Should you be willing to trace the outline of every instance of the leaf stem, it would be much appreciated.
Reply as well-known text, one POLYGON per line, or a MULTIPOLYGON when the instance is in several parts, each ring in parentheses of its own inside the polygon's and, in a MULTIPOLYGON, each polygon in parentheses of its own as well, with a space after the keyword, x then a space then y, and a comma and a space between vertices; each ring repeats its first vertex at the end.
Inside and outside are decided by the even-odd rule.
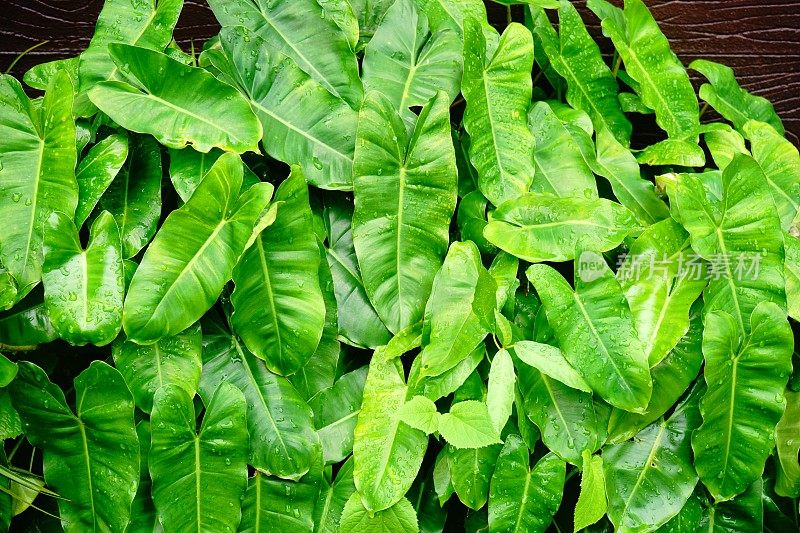
POLYGON ((511 24, 513 21, 513 19, 511 6, 510 4, 506 6, 506 12, 507 24, 511 24))
POLYGON ((25 50, 18 55, 7 68, 4 73, 8 74, 24 56, 36 49, 50 42, 49 40, 45 40, 34 45, 25 50))
POLYGON ((14 446, 10 452, 7 458, 8 463, 10 464, 16 453, 24 440, 22 436, 19 436, 14 446))
POLYGON ((702 107, 699 114, 699 118, 703 118, 702 117, 707 110, 709 106, 708 102, 705 102, 702 107))
POLYGON ((618 55, 615 51, 615 58, 614 65, 612 73, 615 79, 616 78, 617 78, 619 70, 621 66, 622 59, 620 55, 618 55))

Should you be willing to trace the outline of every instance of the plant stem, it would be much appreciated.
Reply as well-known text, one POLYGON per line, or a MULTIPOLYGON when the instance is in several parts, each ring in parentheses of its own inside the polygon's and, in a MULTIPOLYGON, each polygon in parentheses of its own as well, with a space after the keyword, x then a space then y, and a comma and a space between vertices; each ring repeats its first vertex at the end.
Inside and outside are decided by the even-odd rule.
POLYGON ((34 45, 25 50, 16 57, 8 67, 4 73, 7 74, 11 71, 21 58, 22 58, 26 55, 32 51, 50 42, 49 40, 45 40, 34 45))
POLYGON ((8 463, 10 464, 16 453, 20 447, 24 439, 21 435, 17 440, 13 448, 9 454, 7 458, 8 463))
POLYGON ((703 118, 702 117, 707 110, 709 106, 710 105, 706 102, 705 102, 702 107, 699 114, 699 118, 703 118))
POLYGON ((511 5, 510 4, 506 6, 507 24, 511 24, 513 21, 511 5))
POLYGON ((614 64, 613 70, 613 74, 614 78, 617 78, 620 66, 622 61, 620 56, 619 55, 615 53, 616 58, 614 64))

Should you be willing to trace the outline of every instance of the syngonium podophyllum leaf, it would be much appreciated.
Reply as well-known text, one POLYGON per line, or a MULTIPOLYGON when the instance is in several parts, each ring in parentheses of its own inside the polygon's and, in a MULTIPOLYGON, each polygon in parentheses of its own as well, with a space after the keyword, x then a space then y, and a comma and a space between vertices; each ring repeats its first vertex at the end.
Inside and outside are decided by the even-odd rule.
POLYGON ((100 82, 119 80, 123 79, 118 66, 113 61, 109 51, 109 43, 124 43, 162 52, 172 40, 172 33, 183 6, 183 0, 147 0, 140 2, 131 2, 127 0, 108 0, 104 4, 99 16, 93 37, 88 47, 81 55, 76 69, 79 73, 80 82, 79 86, 80 92, 76 106, 79 116, 87 116, 93 112, 93 108, 86 97, 86 92, 100 82))
POLYGON ((668 418, 655 422, 640 432, 633 440, 605 448, 603 452, 604 467, 608 499, 608 514, 617 531, 628 532, 660 527, 679 512, 693 492, 698 479, 693 466, 690 436, 700 423, 698 404, 700 392, 696 387, 668 418))
POLYGON ((727 500, 742 492, 761 475, 767 457, 774 446, 773 432, 785 408, 784 390, 791 368, 793 336, 785 311, 772 302, 762 302, 756 306, 750 318, 749 334, 744 336, 736 318, 721 309, 706 314, 703 344, 705 363, 704 375, 708 388, 700 404, 703 422, 692 437, 696 468, 701 480, 716 500, 727 500))
POLYGON ((751 94, 740 87, 731 68, 709 60, 699 59, 690 63, 689 68, 702 74, 709 82, 702 85, 699 90, 700 97, 725 118, 733 123, 737 130, 741 131, 748 120, 756 120, 768 123, 782 135, 784 130, 781 120, 776 114, 772 104, 765 98, 751 94))
POLYGON ((632 127, 622 110, 619 102, 617 80, 602 58, 599 48, 587 31, 578 12, 570 2, 561 0, 559 10, 559 30, 558 35, 542 10, 534 20, 534 29, 553 68, 566 80, 567 86, 566 100, 574 107, 586 111, 591 117, 596 129, 606 127, 621 144, 628 146, 632 127))
POLYGON ((222 26, 243 26, 265 40, 269 47, 289 57, 304 71, 329 91, 343 99, 353 108, 358 108, 364 94, 359 78, 357 60, 346 35, 339 27, 334 18, 325 16, 322 6, 314 0, 280 0, 269 2, 265 0, 210 0, 209 4, 222 26), (314 24, 308 23, 313 18, 314 24))
POLYGON ((363 397, 363 393, 368 367, 365 366, 344 375, 336 381, 334 385, 321 391, 309 400, 309 405, 313 411, 314 423, 322 445, 325 463, 336 463, 342 461, 348 457, 352 451, 354 430, 360 410, 363 397))
POLYGON ((800 321, 800 239, 788 233, 784 233, 785 262, 784 265, 788 314, 794 319, 800 321))
POLYGON ((484 229, 484 237, 499 248, 528 262, 563 261, 574 259, 577 242, 584 247, 602 252, 610 250, 618 246, 636 224, 630 211, 616 202, 600 198, 560 197, 543 193, 530 193, 503 203, 491 215, 491 220, 484 229))
POLYGON ((447 249, 449 223, 455 208, 457 177, 455 156, 450 133, 448 98, 442 91, 423 108, 412 131, 408 131, 405 123, 387 99, 370 91, 360 112, 354 166, 354 189, 353 240, 366 291, 379 316, 390 331, 396 333, 421 319, 433 280, 447 249))
POLYGON ((535 172, 531 190, 537 192, 551 193, 564 197, 575 197, 586 198, 597 197, 597 188, 594 176, 569 130, 556 114, 547 102, 537 102, 531 106, 527 116, 528 124, 535 140, 534 160, 535 172))
POLYGON ((211 62, 231 78, 231 83, 240 87, 249 101, 264 130, 263 146, 269 155, 287 163, 301 165, 310 184, 327 189, 352 189, 352 170, 358 113, 344 100, 327 89, 292 60, 270 48, 269 43, 243 27, 222 29, 221 40, 224 57, 209 55, 211 62))
POLYGON ((696 531, 708 531, 712 533, 726 533, 732 531, 739 531, 744 532, 764 530, 764 512, 765 504, 764 483, 763 479, 758 479, 749 486, 745 492, 730 500, 716 502, 702 510, 702 515, 696 531))
POLYGON ((274 201, 281 203, 274 223, 257 236, 252 246, 246 250, 233 272, 234 290, 231 296, 234 311, 231 317, 232 328, 241 337, 248 349, 266 362, 271 371, 283 375, 293 374, 311 357, 320 341, 325 320, 325 306, 319 281, 320 252, 313 229, 312 215, 308 198, 308 187, 299 167, 294 167, 290 176, 277 188, 274 201))
POLYGON ((183 389, 175 385, 167 385, 156 392, 151 420, 152 443, 148 459, 152 483, 152 493, 159 520, 165 531, 235 531, 241 519, 241 501, 247 486, 247 463, 248 433, 245 421, 247 406, 244 396, 236 387, 222 382, 208 403, 198 432, 196 428, 196 415, 191 396, 183 389))
POLYGON ((135 428, 133 400, 119 372, 103 362, 95 361, 74 380, 77 402, 74 413, 68 406, 63 392, 51 382, 41 368, 29 362, 19 363, 19 372, 9 389, 14 406, 20 414, 27 439, 44 453, 44 473, 47 484, 64 499, 58 500, 62 525, 66 531, 123 531, 130 518, 130 509, 139 479, 139 445, 135 428))
POLYGON ((435 401, 452 393, 459 388, 472 373, 484 358, 486 347, 481 343, 455 366, 449 370, 436 376, 421 376, 421 358, 417 357, 414 361, 409 376, 409 384, 417 394, 423 395, 429 399, 435 401))
POLYGON ((80 228, 89 216, 103 194, 117 175, 128 156, 128 139, 126 135, 120 134, 112 134, 92 147, 87 154, 80 162, 76 170, 76 179, 78 187, 78 203, 74 218, 76 226, 80 228))
POLYGON ((513 23, 508 26, 496 46, 487 42, 482 25, 475 19, 469 18, 465 20, 464 69, 462 92, 467 103, 463 124, 471 139, 469 150, 470 160, 479 173, 478 187, 495 206, 527 192, 533 180, 534 174, 533 160, 534 140, 525 120, 532 92, 530 74, 533 62, 533 41, 530 32, 523 26, 513 23))
POLYGON ((104 211, 96 218, 91 227, 89 243, 85 250, 81 244, 78 232, 71 216, 58 212, 51 213, 44 231, 44 250, 43 281, 48 315, 59 336, 72 344, 81 345, 91 343, 100 346, 110 343, 118 334, 121 326, 124 282, 119 229, 111 214, 104 211))
POLYGON ((797 213, 800 206, 800 155, 797 148, 772 127, 766 123, 754 121, 747 121, 744 126, 744 134, 749 141, 753 157, 758 163, 766 178, 780 218, 783 229, 788 229, 797 213))
POLYGON ((617 51, 625 65, 626 71, 638 84, 636 91, 641 97, 644 104, 655 111, 657 124, 672 138, 693 139, 699 128, 699 111, 697 99, 685 68, 671 50, 668 42, 642 0, 625 0, 624 10, 615 7, 604 0, 590 0, 587 5, 601 18, 604 35, 611 38, 617 51))
POLYGON ((606 483, 603 467, 603 458, 599 455, 592 455, 585 449, 582 454, 582 463, 580 493, 576 504, 574 516, 574 532, 579 531, 597 522, 606 514, 607 508, 606 483))
POLYGON ((151 443, 151 430, 149 421, 142 420, 136 426, 136 431, 139 442, 139 482, 137 491, 131 506, 131 519, 125 531, 127 533, 135 533, 141 531, 157 531, 158 521, 151 495, 152 482, 150 478, 148 459, 151 443))
POLYGON ((602 398, 618 408, 639 413, 647 406, 651 394, 652 386, 648 365, 634 327, 630 309, 619 284, 601 256, 587 252, 576 262, 575 291, 554 268, 544 265, 532 265, 526 274, 534 285, 544 307, 548 321, 555 331, 560 347, 566 358, 585 380, 602 398), (583 263, 585 268, 579 268, 579 263, 583 263))
POLYGON ((491 478, 495 468, 497 460, 502 448, 501 443, 479 448, 457 449, 451 445, 446 448, 447 460, 451 477, 452 488, 456 493, 460 501, 470 509, 478 510, 486 505, 489 495, 491 478))
POLYGON ((0 236, 0 262, 17 282, 17 301, 23 298, 40 279, 43 261, 42 248, 44 225, 52 212, 59 211, 72 216, 77 205, 78 191, 74 175, 76 160, 76 136, 73 116, 73 88, 66 74, 57 74, 51 81, 39 107, 29 100, 19 82, 9 76, 0 76, 0 138, 4 139, 0 153, 0 180, 4 184, 0 201, 0 219, 10 221, 0 236))
POLYGON ((704 294, 706 313, 717 310, 731 313, 738 323, 740 332, 747 333, 752 310, 762 301, 771 301, 785 306, 783 267, 783 238, 777 213, 763 172, 752 158, 738 154, 722 173, 722 198, 718 200, 709 194, 699 176, 684 173, 666 187, 670 196, 673 217, 690 233, 693 251, 711 263, 712 272, 716 269, 704 294))
POLYGON ((483 230, 487 223, 487 206, 490 204, 480 191, 473 190, 459 200, 457 214, 457 222, 461 235, 463 241, 470 240, 476 244, 483 253, 497 253, 497 248, 486 240, 483 236, 483 230))
POLYGON ((370 512, 364 505, 362 500, 356 492, 349 499, 345 505, 342 513, 341 524, 342 531, 361 531, 367 533, 417 533, 419 529, 416 513, 408 499, 404 497, 388 509, 376 512, 370 512))
POLYGON ((631 246, 628 254, 616 274, 630 307, 638 335, 643 345, 645 355, 651 368, 656 365, 670 352, 689 329, 689 309, 707 284, 703 264, 695 262, 696 269, 687 265, 691 261, 688 233, 670 218, 648 227, 631 246))
MULTIPOLYGON (((487 17, 487 13, 485 5, 481 0, 414 0, 417 5, 425 12, 434 31, 438 31, 443 28, 448 28, 456 32, 459 36, 463 37, 464 32, 465 20, 469 18, 473 18, 479 21, 485 21, 487 17)), ((355 3, 360 0, 354 0, 355 3)))
POLYGON ((156 231, 161 212, 161 183, 162 175, 161 154, 159 146, 151 137, 137 136, 131 140, 130 156, 127 166, 118 173, 100 199, 100 206, 111 213, 117 222, 121 237, 123 258, 131 258, 149 243, 156 231))
POLYGON ((714 129, 704 132, 703 137, 705 143, 711 155, 714 162, 719 170, 723 170, 732 160, 736 154, 747 154, 749 153, 745 144, 744 137, 738 132, 729 126, 725 124, 722 128, 714 129))
POLYGON ((425 105, 440 90, 446 93, 451 102, 459 92, 462 70, 462 48, 457 32, 446 28, 432 33, 426 15, 415 7, 413 0, 396 0, 388 10, 374 35, 366 47, 362 66, 365 91, 375 90, 382 93, 402 116, 412 118, 408 107, 425 105))
POLYGON ((388 509, 399 501, 411 486, 422 462, 429 438, 424 433, 402 422, 397 415, 403 405, 410 397, 403 373, 402 365, 399 359, 382 360, 377 355, 372 358, 364 389, 362 406, 354 432, 353 456, 354 460, 354 482, 364 506, 372 512, 388 509))
POLYGON ((170 148, 181 148, 190 145, 203 153, 215 147, 234 152, 258 151, 258 143, 262 135, 262 128, 246 100, 232 87, 219 81, 207 71, 184 64, 160 52, 123 44, 110 44, 109 51, 116 64, 131 83, 116 81, 101 82, 90 89, 89 96, 93 103, 117 123, 129 130, 152 135, 162 144, 170 148), (191 85, 191 92, 185 89, 191 85))
POLYGON ((522 438, 512 433, 507 438, 496 464, 490 487, 488 507, 489 531, 521 533, 545 532, 560 504, 565 480, 565 463, 554 454, 550 453, 539 460, 532 470, 529 465, 529 451, 522 438))
POLYGON ((188 201, 194 191, 207 173, 223 152, 217 148, 205 153, 200 152, 188 147, 183 149, 173 149, 169 151, 169 171, 170 179, 176 191, 183 202, 188 201))
POLYGON ((800 461, 799 457, 800 449, 800 392, 787 390, 785 394, 786 402, 786 409, 780 421, 775 428, 775 437, 778 461, 775 490, 778 495, 794 498, 800 497, 800 461))
POLYGON ((251 435, 250 444, 249 464, 259 470, 282 478, 296 480, 308 472, 312 465, 319 441, 315 432, 311 409, 288 380, 269 371, 263 362, 246 349, 235 336, 221 332, 207 339, 203 354, 204 371, 200 383, 201 396, 208 402, 221 382, 231 383, 241 390, 247 402, 247 426, 251 435))
POLYGON ((452 244, 442 267, 435 277, 430 298, 425 309, 422 335, 423 349, 418 357, 420 361, 418 379, 430 376, 438 376, 459 365, 483 340, 489 330, 486 317, 492 315, 495 307, 496 287, 494 280, 482 264, 480 254, 474 243, 466 241, 452 244))
POLYGON ((323 217, 327 232, 326 258, 331 271, 338 313, 338 332, 351 342, 361 346, 372 348, 386 344, 391 337, 369 300, 363 284, 353 243, 352 230, 352 218, 353 206, 339 198, 326 197, 323 217))
POLYGON ((503 349, 498 351, 492 359, 488 379, 486 403, 490 419, 498 434, 502 431, 511 415, 514 401, 515 382, 516 378, 513 361, 507 350, 503 349))
POLYGON ((341 531, 340 524, 343 509, 350 497, 355 491, 353 479, 353 461, 351 456, 337 471, 335 480, 332 480, 332 470, 326 470, 321 481, 316 505, 314 509, 313 520, 316 525, 315 531, 321 533, 337 533, 341 531))
POLYGON ((182 388, 191 396, 196 393, 199 385, 202 365, 201 357, 202 345, 202 337, 199 325, 195 325, 176 335, 162 338, 154 344, 142 345, 121 338, 113 344, 112 352, 117 369, 121 372, 134 397, 137 407, 148 413, 152 410, 154 396, 157 390, 166 385, 176 385, 182 388))
POLYGON ((226 154, 217 161, 188 202, 168 216, 143 258, 132 279, 125 302, 123 313, 123 325, 129 338, 138 343, 152 343, 165 336, 177 334, 196 321, 213 305, 226 283, 231 277, 234 266, 244 250, 259 217, 269 201, 272 191, 271 184, 258 184, 239 195, 242 179, 242 162, 235 154, 226 154))
POLYGON ((591 393, 592 389, 575 369, 567 361, 559 348, 547 344, 524 340, 514 343, 513 350, 519 360, 567 386, 584 392, 591 393))
POLYGON ((34 346, 56 340, 58 336, 48 316, 44 302, 39 298, 38 302, 26 307, 24 302, 17 309, 13 309, 0 318, 0 342, 5 350, 13 347, 34 346))

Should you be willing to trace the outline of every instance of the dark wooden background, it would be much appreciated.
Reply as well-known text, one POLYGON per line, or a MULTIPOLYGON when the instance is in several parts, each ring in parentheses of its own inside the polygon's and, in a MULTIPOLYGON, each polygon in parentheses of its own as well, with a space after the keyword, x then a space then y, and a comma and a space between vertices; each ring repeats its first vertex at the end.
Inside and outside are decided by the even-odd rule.
MULTIPOLYGON (((733 67, 742 85, 752 92, 766 97, 772 101, 785 124, 789 138, 797 145, 800 138, 800 0, 646 0, 676 52, 685 64, 698 57, 712 59, 733 67)), ((20 77, 32 64, 77 54, 85 48, 92 34, 95 21, 102 5, 103 0, 0 0, 0 72, 4 71, 19 53, 31 46, 45 40, 50 41, 19 61, 12 73, 20 77)), ((192 40, 199 43, 216 33, 218 27, 204 0, 187 0, 176 32, 177 41, 186 46, 192 40)), ((606 51, 611 49, 610 42, 602 37, 595 17, 585 9, 585 0, 576 0, 590 29, 606 51)), ((505 7, 487 1, 492 21, 506 21, 505 7)), ((515 18, 520 20, 521 10, 518 5, 514 9, 515 18)))

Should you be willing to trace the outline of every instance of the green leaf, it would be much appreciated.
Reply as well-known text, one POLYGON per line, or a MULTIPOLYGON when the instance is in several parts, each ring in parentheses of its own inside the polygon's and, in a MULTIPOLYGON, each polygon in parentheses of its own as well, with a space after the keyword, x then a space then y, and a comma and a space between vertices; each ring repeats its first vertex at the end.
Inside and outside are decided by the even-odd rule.
POLYGON ((512 358, 506 350, 499 350, 495 355, 492 360, 488 378, 488 389, 486 403, 490 418, 494 427, 498 434, 502 431, 512 412, 516 377, 512 358))
POLYGON ((439 420, 439 431, 444 439, 456 448, 480 448, 501 442, 499 430, 495 426, 486 403, 473 400, 468 400, 453 404, 448 413, 442 414, 439 420))
POLYGON ((703 134, 703 138, 715 163, 720 170, 724 170, 736 154, 749 154, 744 139, 741 134, 734 130, 729 126, 708 131, 703 134))
POLYGON ((617 96, 618 88, 616 79, 602 58, 599 48, 590 35, 582 21, 580 15, 571 3, 562 0, 559 5, 559 33, 557 34, 545 16, 537 17, 534 29, 552 66, 567 82, 566 100, 573 107, 586 111, 591 117, 596 129, 607 128, 620 143, 626 146, 629 144, 632 127, 622 110, 617 96))
MULTIPOLYGON (((462 38, 464 34, 465 19, 473 18, 479 21, 486 21, 487 17, 487 11, 484 3, 480 0, 413 0, 426 14, 434 31, 438 31, 443 28, 448 28, 456 32, 462 38)), ((352 0, 358 2, 361 0, 352 0)))
POLYGON ((223 332, 212 336, 206 335, 203 353, 203 372, 200 383, 201 397, 208 401, 223 381, 231 383, 243 393, 247 403, 246 424, 251 437, 249 447, 249 464, 265 473, 287 479, 297 480, 307 473, 313 464, 318 438, 314 430, 313 415, 311 409, 288 380, 269 371, 262 361, 247 350, 237 338, 223 332))
POLYGON ((34 346, 54 341, 58 336, 48 316, 44 302, 41 301, 29 307, 18 306, 0 319, 0 338, 4 348, 34 346))
POLYGON ((151 443, 151 429, 149 421, 140 421, 136 426, 136 431, 139 442, 139 482, 137 491, 131 507, 131 519, 127 526, 126 533, 133 533, 147 531, 157 531, 158 521, 151 494, 152 484, 148 463, 148 459, 151 443))
POLYGON ((298 167, 294 167, 291 176, 278 187, 274 201, 281 202, 275 222, 256 237, 253 245, 246 250, 233 271, 234 290, 230 297, 234 310, 230 324, 251 352, 266 361, 271 371, 283 375, 289 375, 297 371, 313 354, 320 341, 325 321, 325 305, 319 282, 320 251, 314 234, 307 186, 303 175, 298 167))
POLYGON ((393 105, 396 111, 403 117, 413 118, 408 110, 409 107, 424 105, 440 91, 444 91, 452 103, 458 93, 461 79, 462 59, 461 42, 456 32, 446 28, 432 32, 425 14, 418 11, 412 0, 397 0, 387 11, 371 40, 366 47, 362 66, 365 91, 380 91, 393 105))
POLYGON ((76 226, 80 228, 89 216, 99 200, 119 172, 128 156, 128 137, 122 134, 112 134, 93 146, 79 164, 75 175, 78 187, 78 203, 74 218, 76 226))
POLYGON ((51 80, 40 106, 35 107, 25 94, 19 82, 9 76, 0 76, 0 138, 4 139, 0 152, 0 180, 3 184, 3 194, 0 198, 0 219, 15 222, 7 225, 0 239, 0 261, 17 282, 17 301, 21 300, 41 278, 43 259, 42 247, 44 224, 55 210, 73 216, 78 200, 78 191, 74 175, 76 160, 76 132, 72 115, 73 89, 67 74, 59 73, 51 80))
POLYGON ((361 346, 372 348, 386 344, 391 336, 370 302, 363 284, 353 243, 352 230, 352 221, 353 207, 347 202, 340 199, 330 199, 326 197, 323 215, 328 237, 326 252, 326 258, 331 271, 338 313, 338 325, 339 333, 351 342, 361 346))
POLYGON ((176 191, 183 202, 187 202, 206 174, 223 153, 218 149, 214 149, 207 153, 198 152, 190 147, 178 150, 174 149, 169 150, 169 171, 170 179, 176 191))
POLYGON ((191 327, 175 336, 165 337, 152 344, 142 345, 121 338, 113 344, 112 352, 116 366, 123 376, 134 397, 137 407, 149 414, 152 409, 154 396, 157 390, 166 385, 175 385, 180 387, 193 397, 199 386, 201 371, 202 336, 199 325, 191 327))
POLYGON ((706 102, 726 119, 733 123, 737 130, 741 131, 748 120, 756 120, 770 124, 779 134, 783 135, 784 129, 781 121, 770 102, 765 98, 751 94, 740 87, 731 68, 715 62, 703 59, 698 59, 689 64, 689 68, 702 74, 709 82, 701 86, 699 90, 700 98, 706 102))
POLYGON ((456 242, 452 244, 442 267, 435 277, 431 296, 425 309, 425 318, 423 326, 423 341, 425 345, 419 356, 419 377, 438 376, 455 367, 470 355, 483 340, 489 329, 477 311, 482 306, 493 311, 495 306, 496 283, 482 264, 480 254, 473 242, 467 241, 462 243, 456 242))
POLYGON ((748 121, 744 126, 744 134, 749 141, 753 157, 764 173, 781 220, 782 229, 788 229, 797 213, 800 206, 800 154, 795 146, 769 125, 762 122, 748 121))
POLYGON ((786 391, 786 409, 775 429, 775 438, 778 460, 778 465, 775 488, 775 492, 779 495, 794 498, 800 497, 800 460, 797 456, 800 452, 800 392, 786 391))
POLYGON ((95 105, 117 123, 129 130, 152 135, 161 143, 170 148, 182 148, 189 145, 202 152, 207 152, 215 147, 234 152, 258 151, 258 143, 262 135, 261 126, 244 98, 233 88, 221 82, 204 70, 186 65, 160 52, 123 44, 110 44, 109 51, 120 70, 133 84, 117 81, 100 82, 89 91, 89 97, 95 105), (188 85, 192 90, 186 91, 188 85))
POLYGON ((488 201, 480 191, 474 190, 459 200, 457 214, 457 222, 461 236, 461 240, 465 241, 469 240, 475 243, 483 253, 497 253, 497 248, 486 240, 483 236, 483 231, 487 223, 487 212, 488 201))
POLYGON ((408 132, 404 123, 393 107, 383 96, 370 92, 360 112, 354 168, 354 192, 353 239, 366 291, 379 316, 390 331, 396 333, 421 319, 434 277, 447 250, 449 222, 455 208, 457 173, 449 126, 449 112, 447 96, 441 92, 422 109, 412 132, 408 132))
POLYGON ((291 59, 273 51, 264 40, 241 27, 222 29, 221 40, 225 58, 223 66, 211 56, 212 63, 228 72, 234 85, 239 86, 249 101, 264 130, 263 146, 269 155, 286 163, 301 165, 309 183, 322 188, 352 189, 352 169, 358 114, 346 101, 330 91, 291 59))
POLYGON ((528 110, 527 122, 535 140, 534 162, 536 174, 530 190, 541 193, 550 193, 564 197, 597 198, 597 189, 595 178, 570 130, 555 113, 547 102, 537 102, 528 110))
POLYGON ((695 466, 702 481, 716 500, 727 500, 745 491, 762 473, 766 459, 774 446, 773 433, 786 405, 783 393, 790 372, 793 336, 784 311, 774 303, 762 302, 756 306, 750 319, 749 334, 742 339, 742 331, 734 317, 724 311, 714 311, 706 314, 703 342, 703 352, 705 359, 704 377, 708 387, 700 406, 704 422, 693 435, 692 444, 695 455, 695 466))
POLYGON ((127 259, 134 257, 150 242, 156 232, 161 212, 161 190, 162 170, 161 153, 158 145, 151 137, 137 136, 131 139, 130 154, 127 166, 118 173, 100 199, 101 208, 110 212, 114 217, 119 228, 123 250, 123 257, 127 259))
POLYGON ((75 345, 91 343, 100 346, 110 343, 117 335, 121 328, 124 282, 119 231, 113 217, 105 211, 92 223, 89 243, 85 250, 81 245, 78 233, 71 216, 55 211, 48 219, 44 237, 44 253, 45 257, 43 279, 48 316, 60 337, 75 345))
POLYGON ((219 159, 187 203, 170 214, 147 250, 131 281, 123 313, 123 325, 129 338, 137 343, 152 343, 165 336, 177 334, 200 318, 214 303, 232 274, 233 268, 244 250, 259 216, 266 206, 271 195, 272 185, 258 184, 239 195, 242 179, 242 163, 236 155, 227 154, 219 159))
POLYGON ((582 467, 580 493, 575 509, 574 520, 574 531, 576 532, 596 523, 607 513, 606 483, 603 468, 603 459, 600 455, 594 456, 584 449, 582 467))
MULTIPOLYGON (((508 26, 496 46, 487 41, 481 19, 467 18, 464 23, 464 71, 462 83, 462 92, 467 103, 463 124, 470 137, 469 157, 479 174, 478 184, 482 193, 495 205, 517 197, 528 191, 534 176, 533 162, 534 139, 526 124, 526 114, 531 98, 531 72, 533 61, 533 41, 530 32, 523 26, 513 23, 508 26)), ((493 39, 497 39, 495 31, 490 30, 493 39)))
POLYGON ((60 71, 64 71, 69 77, 74 87, 78 86, 78 68, 80 57, 77 56, 68 58, 55 60, 35 65, 23 74, 23 81, 29 86, 41 90, 46 90, 49 83, 60 71))
POLYGON ((491 479, 502 447, 499 443, 479 448, 458 449, 452 446, 447 446, 448 461, 451 478, 452 487, 461 502, 472 510, 479 510, 485 506, 489 496, 491 479))
POLYGON ((309 400, 309 405, 313 412, 314 423, 321 442, 326 463, 337 463, 346 459, 352 452, 354 436, 354 430, 360 411, 363 398, 363 390, 369 367, 365 366, 341 376, 331 387, 321 391, 309 400))
POLYGON ((75 413, 69 408, 63 392, 49 380, 44 371, 32 363, 20 362, 18 375, 9 387, 12 400, 22 420, 26 437, 32 445, 43 450, 45 482, 62 497, 58 501, 62 525, 66 531, 123 531, 130 518, 130 508, 138 485, 139 445, 135 429, 133 400, 120 374, 106 363, 95 361, 74 380, 77 402, 75 413))
POLYGON ((699 128, 699 112, 697 100, 686 70, 670 48, 668 42, 642 0, 626 0, 624 10, 615 7, 604 0, 589 0, 588 6, 602 21, 603 34, 611 39, 625 66, 626 73, 638 83, 637 92, 646 106, 655 111, 657 124, 672 138, 692 138, 699 128))
POLYGON ((265 0, 211 0, 209 4, 221 26, 244 26, 268 43, 269 48, 289 57, 303 70, 329 91, 346 101, 354 109, 359 107, 363 95, 356 58, 345 33, 339 28, 334 18, 324 16, 323 7, 314 0, 280 0, 269 2, 265 0), (313 19, 314 24, 307 23, 313 19))
POLYGON ((559 506, 564 486, 565 474, 565 463, 554 454, 550 453, 541 458, 532 470, 529 466, 529 452, 527 447, 519 436, 510 434, 499 456, 491 482, 489 497, 489 531, 523 533, 538 532, 542 533, 546 530, 559 506))
POLYGON ((397 503, 387 509, 372 513, 367 509, 358 493, 354 493, 347 502, 342 513, 341 525, 342 531, 360 531, 366 533, 417 533, 419 529, 416 513, 410 502, 405 498, 400 499, 397 503))
POLYGON ((585 253, 576 263, 575 292, 557 271, 547 265, 532 265, 526 273, 539 294, 549 322, 555 331, 562 351, 565 357, 597 394, 612 405, 629 411, 640 412, 646 407, 651 395, 652 385, 647 362, 633 324, 630 309, 619 284, 600 255, 585 253), (580 263, 590 268, 581 270, 580 263))
POLYGON ((522 340, 515 343, 513 347, 514 353, 521 361, 543 373, 547 376, 556 380, 567 386, 584 392, 591 393, 592 389, 575 369, 567 361, 559 348, 538 342, 522 340))
POLYGON ((436 405, 429 399, 424 396, 416 395, 402 405, 397 415, 400 420, 412 427, 429 434, 439 431, 439 420, 441 416, 437 411, 436 405))
POLYGON ((409 384, 417 394, 421 394, 433 401, 438 400, 452 393, 460 387, 484 359, 485 351, 483 344, 479 344, 473 351, 466 355, 457 365, 441 374, 434 376, 421 375, 421 357, 416 357, 409 375, 409 384))
POLYGON ((680 139, 667 139, 651 145, 640 151, 636 155, 637 162, 644 165, 654 166, 667 165, 673 165, 689 167, 702 167, 705 163, 705 155, 703 150, 694 140, 680 139))
POLYGON ((165 531, 234 531, 241 520, 241 501, 247 485, 247 449, 248 435, 245 420, 247 405, 241 392, 232 384, 222 383, 207 404, 200 428, 196 431, 195 410, 191 396, 177 385, 168 385, 158 390, 153 403, 152 424, 152 445, 149 457, 149 467, 153 484, 152 492, 159 519, 165 531))
POLYGON ((605 252, 618 246, 632 229, 635 223, 630 211, 614 201, 598 198, 564 198, 542 193, 529 193, 501 204, 492 214, 491 220, 484 229, 485 238, 506 252, 529 262, 552 261, 564 261, 574 259, 576 242, 590 249, 605 252))
POLYGON ((401 422, 397 415, 409 396, 399 359, 383 361, 373 356, 364 389, 362 406, 355 429, 355 436, 353 448, 354 466, 354 481, 365 507, 374 513, 389 508, 401 500, 412 484, 424 457, 428 439, 424 433, 401 422))
POLYGON ((759 479, 750 485, 744 493, 731 500, 718 502, 704 510, 703 516, 699 525, 701 529, 714 533, 725 533, 733 531, 749 532, 763 530, 763 480, 759 479))
POLYGON ((692 464, 692 453, 690 439, 692 432, 699 425, 700 419, 698 408, 699 388, 695 388, 677 408, 669 418, 655 422, 640 432, 633 440, 605 448, 603 458, 608 500, 608 514, 617 531, 632 531, 651 530, 661 526, 678 514, 694 490, 698 480, 692 464))

